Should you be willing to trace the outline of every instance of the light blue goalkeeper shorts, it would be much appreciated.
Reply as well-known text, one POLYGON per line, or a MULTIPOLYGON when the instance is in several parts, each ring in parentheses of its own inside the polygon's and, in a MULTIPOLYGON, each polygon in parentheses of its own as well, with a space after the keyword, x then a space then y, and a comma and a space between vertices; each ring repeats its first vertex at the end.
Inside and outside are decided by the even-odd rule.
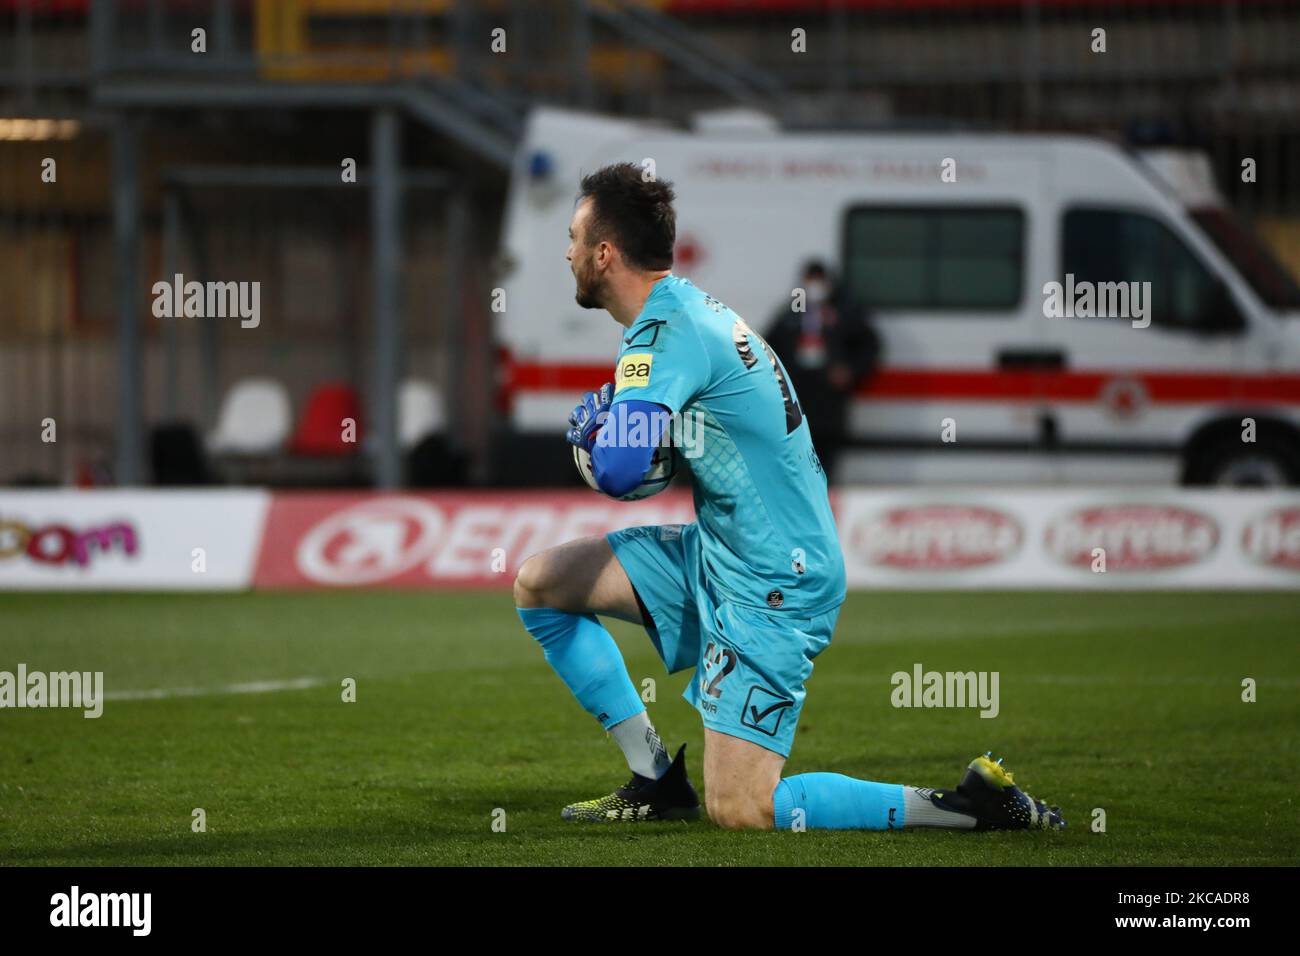
POLYGON ((682 696, 701 713, 705 728, 753 742, 782 756, 789 755, 815 657, 830 643, 839 608, 805 618, 792 613, 740 605, 721 598, 702 575, 697 525, 638 526, 607 534, 607 540, 631 581, 650 620, 647 630, 669 674, 694 666, 696 672, 682 696))

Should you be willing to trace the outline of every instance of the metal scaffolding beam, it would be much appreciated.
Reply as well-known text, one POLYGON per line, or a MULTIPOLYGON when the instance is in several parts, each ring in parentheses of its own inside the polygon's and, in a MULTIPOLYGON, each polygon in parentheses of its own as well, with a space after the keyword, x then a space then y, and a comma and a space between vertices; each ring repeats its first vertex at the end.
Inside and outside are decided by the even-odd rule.
MULTIPOLYGON (((162 174, 163 183, 189 189, 237 187, 242 188, 296 189, 313 188, 356 190, 370 188, 373 177, 363 168, 356 183, 344 183, 336 166, 185 165, 166 168, 162 174)), ((440 171, 406 171, 401 178, 404 190, 442 190, 448 188, 452 180, 448 174, 440 171)))
MULTIPOLYGON (((471 208, 469 196, 463 188, 449 193, 446 209, 444 265, 446 280, 442 331, 447 357, 443 393, 448 422, 462 422, 467 411, 466 368, 469 363, 466 353, 466 331, 463 305, 466 288, 464 278, 468 254, 471 208)), ((447 430, 448 440, 463 451, 463 436, 450 426, 447 430)))
POLYGON ((114 233, 117 361, 116 482, 121 486, 141 483, 143 457, 141 312, 139 262, 140 239, 139 152, 139 123, 135 118, 123 115, 118 118, 113 134, 112 157, 114 233))
POLYGON ((499 103, 489 109, 484 95, 458 96, 463 88, 451 82, 430 83, 423 87, 403 87, 294 84, 279 85, 239 81, 163 84, 145 81, 123 80, 101 83, 95 90, 95 103, 111 108, 192 110, 198 108, 256 109, 329 109, 358 108, 382 110, 394 107, 503 169, 509 169, 514 157, 515 135, 501 130, 507 111, 499 103))
POLYGON ((402 478, 397 431, 396 396, 400 372, 401 330, 401 266, 403 259, 401 220, 401 136, 399 116, 393 107, 377 109, 371 119, 371 162, 373 181, 371 194, 372 289, 374 340, 373 344, 374 362, 370 390, 369 429, 374 459, 374 478, 376 487, 390 489, 400 486, 402 478))

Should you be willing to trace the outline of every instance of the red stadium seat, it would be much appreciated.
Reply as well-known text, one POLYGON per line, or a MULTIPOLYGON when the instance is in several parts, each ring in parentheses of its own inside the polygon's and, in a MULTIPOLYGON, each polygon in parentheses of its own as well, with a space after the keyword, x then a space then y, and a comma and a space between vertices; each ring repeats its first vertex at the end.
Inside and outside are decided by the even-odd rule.
POLYGON ((354 388, 347 384, 325 383, 316 387, 309 396, 289 446, 289 452, 298 455, 333 457, 346 457, 357 453, 362 437, 362 425, 359 399, 354 388), (350 434, 345 431, 348 418, 357 424, 350 434))

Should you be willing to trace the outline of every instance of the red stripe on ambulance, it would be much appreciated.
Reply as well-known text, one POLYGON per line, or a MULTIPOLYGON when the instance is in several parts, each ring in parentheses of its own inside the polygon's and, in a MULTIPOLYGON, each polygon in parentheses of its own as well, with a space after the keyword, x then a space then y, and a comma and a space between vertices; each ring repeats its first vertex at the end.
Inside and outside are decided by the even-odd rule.
MULTIPOLYGON (((1117 381, 1140 383, 1151 403, 1191 403, 1229 401, 1300 405, 1300 374, 1201 372, 1174 372, 1131 370, 1101 371, 974 370, 885 368, 857 393, 860 398, 879 400, 977 400, 1101 402, 1104 388, 1117 381)), ((510 367, 510 382, 513 391, 579 393, 595 389, 613 376, 613 363, 608 364, 544 363, 517 363, 510 367)))

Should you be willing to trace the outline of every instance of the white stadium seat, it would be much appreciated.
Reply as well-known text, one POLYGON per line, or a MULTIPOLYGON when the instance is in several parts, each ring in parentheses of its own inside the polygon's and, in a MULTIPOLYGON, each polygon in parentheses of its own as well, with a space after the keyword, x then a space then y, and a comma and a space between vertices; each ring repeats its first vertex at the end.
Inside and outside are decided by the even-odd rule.
POLYGON ((231 386, 222 403, 216 427, 208 439, 209 450, 216 454, 249 455, 271 454, 280 450, 289 436, 292 425, 291 403, 288 392, 283 383, 270 379, 259 378, 240 380, 231 386))
POLYGON ((408 378, 399 385, 397 409, 399 446, 407 451, 428 435, 442 432, 445 427, 444 403, 440 391, 429 381, 408 378))

